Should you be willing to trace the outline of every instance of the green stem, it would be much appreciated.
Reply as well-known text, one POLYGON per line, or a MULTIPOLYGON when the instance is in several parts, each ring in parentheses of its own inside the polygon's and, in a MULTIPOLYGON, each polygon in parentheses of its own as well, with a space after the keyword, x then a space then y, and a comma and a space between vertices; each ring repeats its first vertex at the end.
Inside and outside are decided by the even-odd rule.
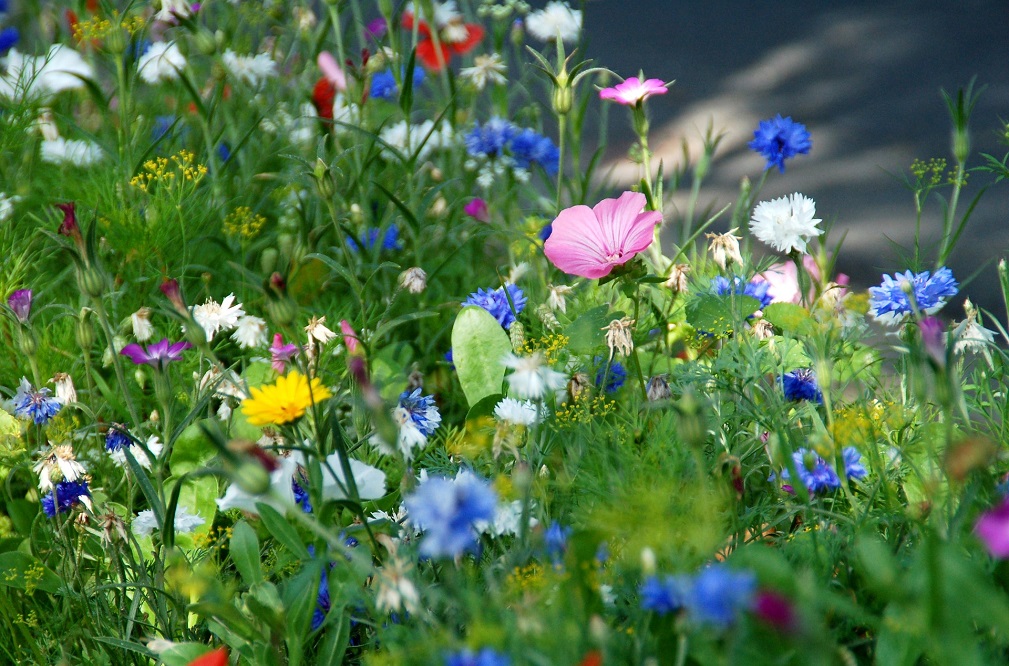
POLYGON ((558 214, 561 210, 562 190, 564 179, 564 163, 566 146, 567 122, 567 114, 558 114, 558 126, 559 156, 557 181, 556 202, 555 209, 558 214))
POLYGON ((140 425, 141 420, 128 387, 120 358, 115 348, 113 332, 103 305, 99 298, 92 299, 93 311, 97 314, 99 321, 106 336, 108 347, 112 353, 112 363, 132 420, 134 426, 140 425))

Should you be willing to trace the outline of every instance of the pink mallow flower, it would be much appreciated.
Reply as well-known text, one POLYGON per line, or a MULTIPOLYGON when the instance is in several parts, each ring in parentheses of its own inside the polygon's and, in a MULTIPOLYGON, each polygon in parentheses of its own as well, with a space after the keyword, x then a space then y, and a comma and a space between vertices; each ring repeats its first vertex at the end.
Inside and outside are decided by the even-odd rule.
POLYGON ((980 517, 975 525, 974 531, 976 535, 983 543, 992 556, 999 559, 1009 558, 1009 497, 1001 502, 1002 503, 986 512, 980 517))
POLYGON ((298 354, 299 350, 298 346, 292 343, 285 345, 283 343, 283 337, 279 332, 274 335, 273 343, 270 348, 272 360, 272 367, 278 374, 282 374, 286 368, 286 364, 294 357, 298 354))
POLYGON ((600 90, 600 98, 604 100, 611 100, 627 106, 636 106, 652 95, 666 94, 669 90, 662 80, 654 79, 643 80, 637 77, 631 77, 618 85, 600 90))
MULTIPOLYGON (((769 283, 768 293, 771 297, 773 302, 782 302, 800 304, 801 298, 796 267, 794 262, 788 261, 773 265, 764 272, 758 275, 756 279, 769 283)), ((809 255, 803 255, 803 265, 813 282, 819 282, 821 275, 815 259, 809 255)), ((850 278, 841 272, 835 278, 835 282, 842 290, 842 294, 847 292, 843 288, 847 286, 850 278)), ((812 300, 815 296, 815 292, 811 290, 808 296, 808 300, 812 300)))
POLYGON ((624 192, 618 199, 603 199, 593 208, 583 205, 577 205, 563 210, 552 223, 552 231, 544 246, 544 254, 555 266, 566 273, 593 279, 606 276, 617 266, 624 264, 651 245, 655 227, 662 221, 662 214, 657 211, 643 211, 646 201, 644 193, 624 192))

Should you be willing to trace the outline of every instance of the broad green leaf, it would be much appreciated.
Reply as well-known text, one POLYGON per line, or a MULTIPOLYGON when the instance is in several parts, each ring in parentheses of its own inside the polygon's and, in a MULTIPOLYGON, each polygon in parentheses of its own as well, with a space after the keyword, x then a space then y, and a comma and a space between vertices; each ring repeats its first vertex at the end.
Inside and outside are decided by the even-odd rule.
POLYGON ((322 560, 313 560, 308 562, 300 572, 285 582, 283 593, 283 599, 287 622, 285 638, 291 665, 295 666, 299 664, 305 638, 309 633, 312 617, 317 604, 319 590, 322 560))
POLYGON ((200 428, 200 421, 188 426, 177 438, 172 449, 170 461, 170 468, 173 475, 178 477, 186 473, 205 466, 207 462, 217 454, 217 449, 213 443, 200 428))
POLYGON ((310 554, 295 529, 282 514, 272 507, 263 503, 257 503, 257 507, 264 525, 275 539, 294 554, 304 560, 310 559, 310 554))
POLYGON ((702 294, 687 304, 686 309, 687 320, 698 332, 713 335, 717 337, 723 337, 731 333, 735 322, 746 319, 759 309, 760 303, 755 299, 746 295, 724 296, 709 294, 702 294))
POLYGON ((815 329, 816 323, 807 310, 799 305, 791 303, 772 303, 763 309, 763 318, 788 335, 805 335, 810 333, 815 329))
POLYGON ((603 305, 587 311, 578 317, 564 329, 564 335, 569 338, 568 347, 574 354, 589 354, 601 347, 605 344, 605 334, 603 330, 612 320, 622 318, 625 314, 619 311, 610 313, 607 305, 603 305))
POLYGON ((505 370, 502 361, 511 350, 511 344, 508 335, 495 318, 482 308, 475 306, 466 306, 457 316, 452 333, 452 347, 453 359, 459 380, 469 405, 475 405, 488 396, 501 393, 505 370))
POLYGON ((0 554, 0 585, 11 587, 23 590, 33 588, 55 595, 62 587, 62 583, 59 577, 36 559, 19 551, 11 551, 0 554))
POLYGON ((249 586, 263 580, 263 575, 261 569, 260 545, 256 533, 243 519, 234 525, 230 542, 230 555, 244 582, 249 586))

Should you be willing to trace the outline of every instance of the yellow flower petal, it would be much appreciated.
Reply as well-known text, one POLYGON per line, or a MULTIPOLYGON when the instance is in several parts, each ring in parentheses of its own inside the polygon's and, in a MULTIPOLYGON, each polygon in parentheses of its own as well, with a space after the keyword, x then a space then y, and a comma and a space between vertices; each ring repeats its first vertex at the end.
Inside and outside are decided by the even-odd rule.
POLYGON ((249 423, 256 426, 277 425, 291 422, 303 416, 306 410, 314 404, 332 396, 330 392, 316 376, 310 380, 293 369, 289 374, 278 378, 275 384, 250 389, 251 397, 242 402, 241 408, 249 423))

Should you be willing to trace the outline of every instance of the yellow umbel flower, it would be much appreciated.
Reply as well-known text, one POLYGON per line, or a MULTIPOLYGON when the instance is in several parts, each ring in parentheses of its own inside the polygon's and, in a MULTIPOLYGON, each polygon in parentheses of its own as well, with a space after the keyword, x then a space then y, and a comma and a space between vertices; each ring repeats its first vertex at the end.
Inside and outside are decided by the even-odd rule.
POLYGON ((278 378, 275 384, 250 389, 252 397, 243 401, 241 407, 250 424, 257 426, 285 424, 301 417, 312 404, 328 398, 332 395, 316 376, 310 381, 298 372, 293 370, 285 376, 278 378))

